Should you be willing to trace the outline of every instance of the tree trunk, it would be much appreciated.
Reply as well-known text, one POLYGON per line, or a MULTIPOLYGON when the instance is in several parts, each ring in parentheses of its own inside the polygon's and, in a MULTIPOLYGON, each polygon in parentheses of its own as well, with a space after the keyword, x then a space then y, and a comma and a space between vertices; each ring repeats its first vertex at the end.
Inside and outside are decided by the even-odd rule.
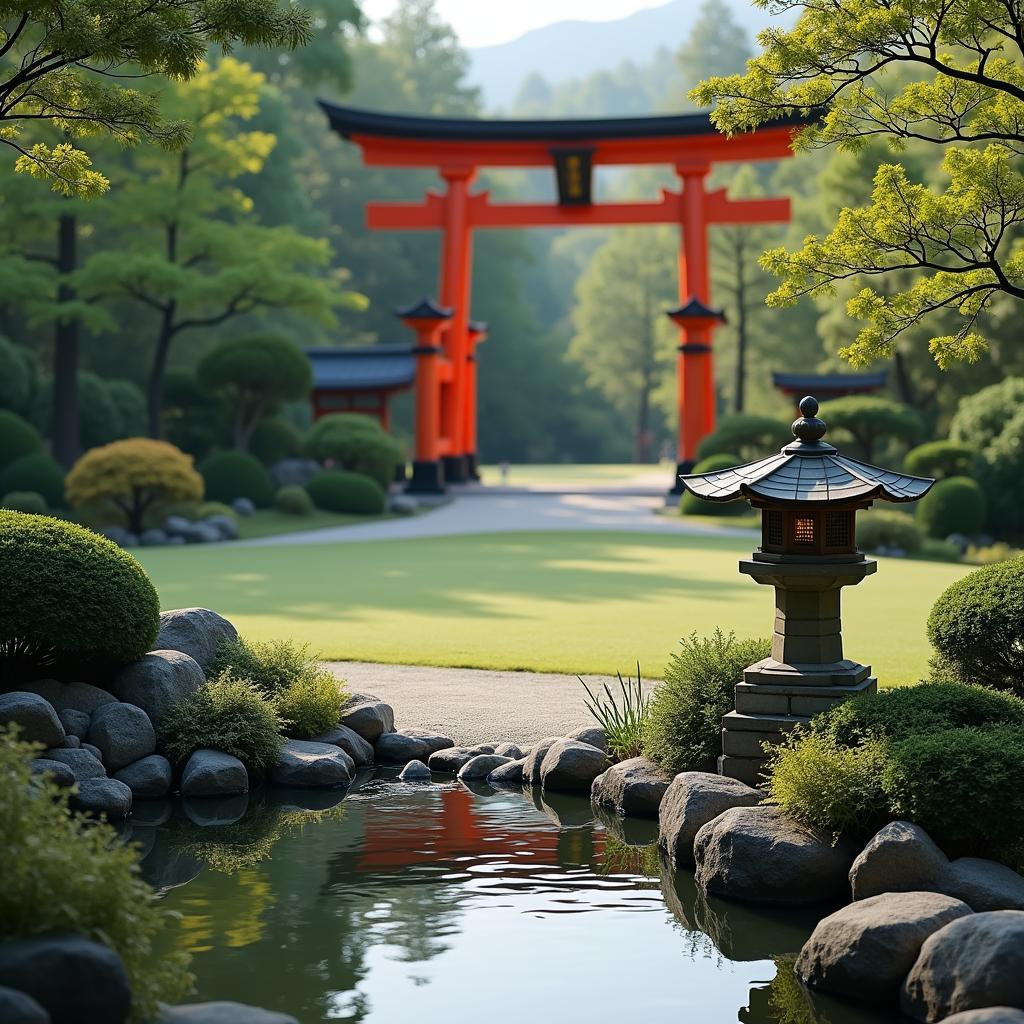
POLYGON ((910 406, 915 406, 915 394, 911 378, 904 357, 897 348, 894 352, 894 360, 897 388, 901 401, 910 406))
POLYGON ((162 314, 160 331, 148 381, 147 393, 148 432, 150 437, 158 440, 162 438, 161 414, 162 410, 162 388, 167 365, 168 355, 174 332, 173 321, 174 305, 172 302, 162 314))
MULTIPOLYGON (((56 322, 54 342, 52 432, 54 457, 66 469, 70 468, 80 453, 78 393, 78 355, 79 323, 77 318, 66 320, 62 318, 56 322)), ((77 223, 74 214, 64 214, 59 218, 58 227, 57 269, 60 275, 57 300, 64 303, 74 299, 74 291, 67 282, 67 276, 76 269, 77 259, 76 247, 77 223)))

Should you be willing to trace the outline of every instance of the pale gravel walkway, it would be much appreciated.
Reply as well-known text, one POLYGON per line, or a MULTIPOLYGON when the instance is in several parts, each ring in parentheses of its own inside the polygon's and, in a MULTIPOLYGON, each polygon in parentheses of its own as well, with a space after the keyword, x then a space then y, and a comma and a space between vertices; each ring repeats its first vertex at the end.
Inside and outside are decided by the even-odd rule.
POLYGON ((231 543, 233 547, 325 544, 508 532, 567 531, 588 530, 687 535, 750 536, 751 531, 722 526, 676 515, 656 515, 655 511, 664 504, 662 497, 624 494, 549 494, 535 493, 464 494, 448 504, 414 517, 351 526, 335 527, 231 543))
MULTIPOLYGON (((338 677, 347 680, 351 691, 375 695, 395 707, 396 728, 415 727, 426 728, 451 737, 458 745, 507 741, 526 745, 548 736, 562 735, 596 724, 583 703, 585 693, 577 677, 569 675, 344 662, 332 662, 327 665, 338 677)), ((618 693, 618 681, 596 676, 583 676, 594 691, 606 681, 613 683, 613 692, 618 693)))

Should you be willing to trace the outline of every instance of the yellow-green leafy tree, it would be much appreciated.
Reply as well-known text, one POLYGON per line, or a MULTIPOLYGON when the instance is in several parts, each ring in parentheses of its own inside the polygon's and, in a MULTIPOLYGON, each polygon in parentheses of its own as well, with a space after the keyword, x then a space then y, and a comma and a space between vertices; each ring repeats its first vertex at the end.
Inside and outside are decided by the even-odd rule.
POLYGON ((762 265, 782 279, 768 303, 786 307, 804 296, 834 296, 841 281, 864 284, 847 303, 848 313, 865 324, 842 354, 857 366, 892 354, 900 337, 933 314, 952 313, 956 329, 931 337, 930 349, 939 366, 979 359, 987 344, 977 321, 1001 295, 1024 300, 1024 251, 1020 243, 1024 209, 1024 7, 1016 0, 754 0, 771 13, 801 12, 792 30, 771 29, 761 34, 762 53, 749 62, 745 74, 709 78, 691 93, 697 103, 716 106, 712 118, 720 130, 730 133, 754 129, 783 115, 812 115, 812 121, 796 135, 796 148, 834 146, 857 152, 878 137, 898 152, 911 141, 945 148, 942 184, 916 182, 900 162, 881 164, 867 205, 842 209, 832 230, 824 237, 809 235, 798 250, 774 249, 762 256, 762 265), (894 288, 864 283, 909 272, 894 288))
POLYGON ((203 497, 204 485, 201 475, 195 470, 192 457, 169 443, 145 438, 132 438, 92 449, 84 454, 75 464, 66 478, 65 488, 68 499, 74 508, 108 502, 123 512, 130 530, 139 534, 143 529, 146 512, 156 504, 173 501, 198 501, 203 497))

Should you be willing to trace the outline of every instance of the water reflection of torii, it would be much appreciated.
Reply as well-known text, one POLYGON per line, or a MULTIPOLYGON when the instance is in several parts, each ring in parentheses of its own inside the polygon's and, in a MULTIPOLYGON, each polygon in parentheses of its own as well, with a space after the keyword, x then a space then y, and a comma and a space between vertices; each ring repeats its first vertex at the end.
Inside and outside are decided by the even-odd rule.
MULTIPOLYGON (((418 332, 416 453, 410 492, 443 493, 446 484, 477 478, 477 414, 475 340, 482 340, 483 331, 473 329, 470 312, 473 231, 480 229, 676 224, 682 229, 679 269, 680 308, 672 315, 683 331, 678 360, 678 472, 690 472, 699 441, 715 427, 715 397, 712 357, 713 332, 722 315, 710 307, 708 225, 789 221, 791 203, 785 198, 731 200, 722 189, 707 191, 705 181, 715 163, 776 160, 791 155, 791 137, 803 121, 784 120, 732 138, 718 134, 706 113, 653 117, 573 120, 468 120, 388 114, 321 102, 332 129, 361 148, 366 165, 436 169, 446 186, 443 194, 428 191, 422 203, 369 203, 366 222, 372 230, 440 230, 443 234, 439 306, 421 305, 435 322, 431 332, 424 328, 425 317, 411 318, 418 332), (657 201, 595 204, 591 185, 595 165, 659 165, 673 166, 683 186, 679 193, 665 190, 657 201), (482 167, 554 167, 558 189, 557 203, 494 204, 487 192, 471 193, 469 187, 482 167)), ((681 493, 677 474, 671 494, 681 493)))

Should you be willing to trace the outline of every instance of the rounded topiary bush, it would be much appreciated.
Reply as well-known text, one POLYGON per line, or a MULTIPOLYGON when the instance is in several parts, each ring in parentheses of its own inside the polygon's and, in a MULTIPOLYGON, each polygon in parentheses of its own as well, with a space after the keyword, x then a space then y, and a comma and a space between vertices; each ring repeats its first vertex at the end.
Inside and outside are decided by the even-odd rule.
MULTIPOLYGON (((748 505, 744 502, 712 502, 703 500, 687 490, 681 497, 679 506, 681 515, 736 515, 746 513, 748 505)), ((732 454, 723 453, 709 456, 697 462, 692 471, 695 474, 709 473, 731 468, 740 464, 740 460, 732 454)))
POLYGON ((0 670, 5 679, 38 678, 42 673, 81 679, 139 659, 153 646, 159 627, 159 601, 155 588, 138 562, 118 546, 80 526, 50 518, 0 510, 0 670))
POLYGON ((298 429, 286 420, 276 418, 262 421, 254 430, 249 445, 250 452, 265 465, 270 466, 282 460, 301 456, 303 451, 303 438, 298 429))
POLYGON ((745 460, 753 460, 773 453, 792 440, 791 428, 788 423, 764 415, 745 413, 735 413, 720 417, 714 432, 701 440, 697 450, 697 458, 703 460, 715 455, 737 453, 745 460))
POLYGON ((699 637, 695 634, 680 641, 680 650, 671 656, 662 681, 652 696, 644 729, 644 754, 670 772, 707 770, 721 751, 721 717, 733 709, 735 685, 742 680, 743 670, 769 656, 772 642, 766 638, 738 640, 733 633, 726 635, 717 629, 710 637, 699 637))
POLYGON ((386 494, 376 481, 362 474, 335 470, 326 470, 319 473, 307 482, 306 489, 317 508, 340 513, 363 515, 380 515, 386 510, 386 494))
POLYGON ((933 606, 927 625, 929 639, 945 666, 949 667, 959 679, 1024 693, 1024 556, 972 571, 946 589, 933 606))
POLYGON ((290 515, 304 516, 310 514, 313 510, 313 502, 307 490, 299 485, 287 485, 280 488, 275 497, 275 506, 278 511, 290 515))
POLYGON ((987 516, 987 502, 981 487, 968 476, 957 476, 938 481, 929 493, 918 503, 915 518, 929 536, 936 538, 944 538, 954 533, 976 536, 984 529, 987 516))
POLYGON ((856 532, 857 544, 860 549, 866 551, 875 551, 883 547, 900 549, 909 554, 914 554, 920 551, 923 546, 925 537, 921 527, 912 516, 896 511, 881 509, 872 509, 860 514, 857 521, 856 532))
POLYGON ((0 469, 0 493, 21 492, 31 491, 41 494, 50 508, 62 508, 66 506, 65 497, 65 476, 62 467, 54 459, 42 452, 36 452, 19 458, 0 469))
POLYGON ((274 486, 265 468, 254 456, 235 451, 225 451, 210 456, 198 468, 205 482, 207 499, 229 504, 239 498, 248 498, 259 508, 270 507, 274 496, 274 486))
POLYGON ((922 444, 912 449, 905 458, 903 468, 909 474, 942 480, 947 478, 961 476, 973 477, 978 472, 980 461, 978 452, 969 445, 951 440, 939 440, 922 444))
POLYGON ((310 458, 352 472, 369 476, 385 490, 395 477, 395 468, 404 461, 404 453, 401 445, 385 431, 375 419, 358 413, 337 413, 322 417, 312 426, 306 439, 306 451, 310 458))
POLYGON ((5 495, 0 503, 0 507, 9 510, 38 515, 46 515, 49 510, 45 498, 37 492, 27 491, 15 491, 5 495))
POLYGON ((7 410, 0 410, 0 467, 4 467, 25 456, 41 452, 43 447, 39 433, 33 426, 16 414, 7 410))

